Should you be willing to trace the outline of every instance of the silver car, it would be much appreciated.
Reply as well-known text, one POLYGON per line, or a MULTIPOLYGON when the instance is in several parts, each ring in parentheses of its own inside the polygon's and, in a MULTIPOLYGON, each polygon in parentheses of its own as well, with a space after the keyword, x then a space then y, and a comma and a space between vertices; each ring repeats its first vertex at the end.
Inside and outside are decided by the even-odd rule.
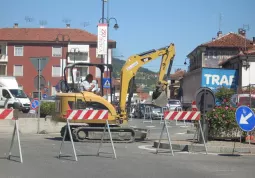
POLYGON ((168 102, 168 106, 170 111, 175 111, 183 109, 182 108, 182 106, 180 100, 170 99, 168 102))
POLYGON ((151 111, 151 115, 152 119, 156 119, 154 120, 158 119, 156 120, 163 118, 162 108, 156 107, 152 107, 151 111))

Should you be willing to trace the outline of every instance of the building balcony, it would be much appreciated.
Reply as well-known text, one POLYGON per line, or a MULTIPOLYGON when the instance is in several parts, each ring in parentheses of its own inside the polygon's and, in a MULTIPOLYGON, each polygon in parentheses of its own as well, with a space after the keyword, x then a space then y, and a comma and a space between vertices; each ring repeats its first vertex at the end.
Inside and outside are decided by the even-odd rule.
POLYGON ((8 56, 4 54, 0 54, 0 62, 8 62, 8 56))
POLYGON ((79 62, 85 63, 89 63, 90 61, 89 57, 87 52, 82 52, 78 53, 68 53, 68 55, 67 62, 70 63, 81 63, 79 62))

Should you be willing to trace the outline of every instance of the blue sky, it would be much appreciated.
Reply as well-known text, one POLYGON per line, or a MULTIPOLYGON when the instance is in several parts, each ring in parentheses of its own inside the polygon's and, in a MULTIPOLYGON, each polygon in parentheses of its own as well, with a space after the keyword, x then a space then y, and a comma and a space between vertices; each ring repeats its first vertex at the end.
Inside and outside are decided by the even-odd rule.
MULTIPOLYGON (((248 23, 250 28, 246 35, 251 39, 255 34, 255 0, 159 0, 155 1, 151 0, 108 0, 109 12, 109 17, 116 18, 120 27, 117 31, 112 28, 110 30, 110 38, 117 41, 117 45, 116 56, 124 55, 123 60, 125 60, 131 55, 152 49, 162 47, 175 42, 176 50, 176 55, 172 72, 177 68, 186 68, 183 64, 187 54, 200 44, 210 40, 214 37, 219 29, 219 17, 221 12, 222 16, 221 30, 224 34, 228 32, 237 32, 238 28, 242 27, 248 23)), ((18 22, 20 27, 39 27, 39 21, 44 20, 48 21, 46 27, 66 27, 62 19, 67 19, 71 20, 71 27, 76 28, 81 28, 93 33, 97 34, 97 24, 102 14, 102 0, 74 0, 70 1, 64 0, 7 0, 2 6, 0 13, 1 18, 0 23, 0 27, 12 27, 14 22, 18 22), (31 22, 25 22, 25 15, 35 19, 31 22), (82 26, 84 22, 89 23, 86 27, 82 26)), ((160 58, 146 65, 148 69, 158 71, 160 63, 160 58)), ((115 23, 111 21, 111 28, 115 23)))

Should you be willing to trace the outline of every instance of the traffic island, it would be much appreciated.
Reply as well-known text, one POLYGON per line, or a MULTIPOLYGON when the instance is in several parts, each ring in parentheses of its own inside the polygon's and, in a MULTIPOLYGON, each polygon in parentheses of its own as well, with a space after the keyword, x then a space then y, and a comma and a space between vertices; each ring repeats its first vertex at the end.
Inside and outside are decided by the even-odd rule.
MULTIPOLYGON (((208 153, 228 154, 255 154, 255 145, 254 143, 248 144, 249 143, 244 143, 228 141, 211 141, 207 142, 207 149, 208 153)), ((192 140, 185 140, 183 141, 172 141, 172 144, 173 150, 181 151, 186 152, 205 152, 205 148, 203 144, 200 144, 196 142, 192 145, 192 140)), ((167 140, 162 141, 160 144, 159 148, 164 149, 170 149, 169 144, 167 140)), ((157 149, 158 143, 158 141, 154 141, 153 147, 157 149)))

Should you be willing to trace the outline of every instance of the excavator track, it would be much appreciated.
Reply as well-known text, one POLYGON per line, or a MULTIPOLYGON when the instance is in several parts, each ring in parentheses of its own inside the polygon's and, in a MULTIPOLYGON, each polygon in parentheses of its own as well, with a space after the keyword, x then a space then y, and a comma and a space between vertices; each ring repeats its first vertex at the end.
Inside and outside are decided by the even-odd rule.
MULTIPOLYGON (((77 127, 72 129, 73 140, 77 142, 97 143, 101 142, 101 137, 104 130, 104 127, 96 127, 80 126, 82 127, 77 127)), ((131 128, 113 127, 110 128, 114 144, 115 143, 130 143, 134 142, 135 138, 135 130, 131 128)), ((110 142, 110 138, 107 129, 106 130, 103 142, 105 143, 109 143, 110 142)))

